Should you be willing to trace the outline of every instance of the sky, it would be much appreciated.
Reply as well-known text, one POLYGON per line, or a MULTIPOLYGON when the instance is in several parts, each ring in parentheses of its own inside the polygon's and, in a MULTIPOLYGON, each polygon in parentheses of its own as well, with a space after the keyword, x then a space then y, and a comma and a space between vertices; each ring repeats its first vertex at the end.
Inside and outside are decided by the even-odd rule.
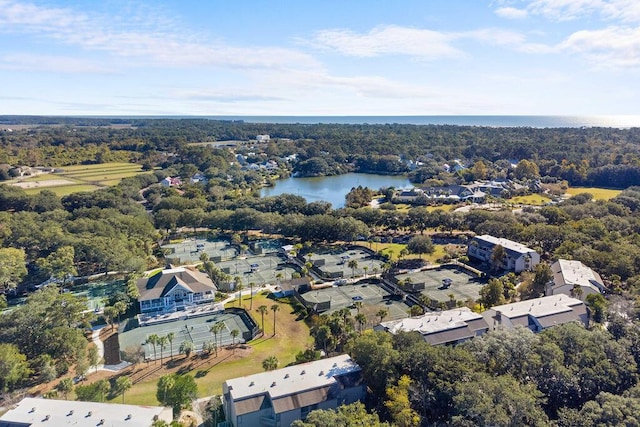
POLYGON ((196 0, 0 0, 0 114, 41 115, 259 115, 263 116, 472 115, 640 115, 640 0, 196 0))

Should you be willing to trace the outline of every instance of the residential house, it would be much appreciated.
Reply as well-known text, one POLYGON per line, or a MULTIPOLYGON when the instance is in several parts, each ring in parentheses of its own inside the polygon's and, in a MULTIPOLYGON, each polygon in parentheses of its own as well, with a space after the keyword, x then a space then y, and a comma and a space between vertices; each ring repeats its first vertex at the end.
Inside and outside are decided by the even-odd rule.
POLYGON ((164 407, 129 405, 120 404, 34 398, 28 397, 21 400, 16 407, 11 409, 0 417, 0 427, 40 427, 79 426, 148 427, 157 421, 164 421, 169 424, 173 418, 171 408, 164 407))
POLYGON ((361 369, 347 354, 339 356, 287 367, 280 369, 228 380, 223 383, 223 408, 226 419, 225 426, 249 426, 253 427, 266 426, 271 427, 290 426, 293 421, 306 418, 309 412, 318 409, 334 409, 341 405, 363 400, 367 389, 363 382, 361 369))
POLYGON ((256 142, 261 143, 265 143, 270 141, 270 135, 266 134, 262 135, 257 135, 256 138, 256 142))
POLYGON ((553 280, 548 283, 545 294, 552 295, 565 294, 580 299, 584 301, 588 295, 595 294, 604 293, 606 288, 599 274, 579 261, 560 259, 551 265, 551 270, 553 274, 553 280))
POLYGON ((488 331, 489 326, 484 317, 480 314, 473 312, 467 307, 438 312, 430 312, 421 316, 383 322, 373 329, 380 330, 384 330, 395 335, 399 332, 406 332, 415 331, 421 334, 424 340, 433 345, 457 344, 483 334, 488 331))
POLYGON ((494 237, 489 235, 481 235, 473 238, 468 246, 467 255, 471 258, 491 264, 495 263, 493 252, 497 246, 501 246, 504 250, 505 256, 495 267, 516 272, 517 273, 531 269, 540 262, 540 255, 535 251, 521 244, 507 239, 494 237))
POLYGON ((165 177, 160 183, 162 186, 167 187, 178 187, 182 185, 180 178, 176 177, 175 178, 169 177, 165 177))
POLYGON ((534 332, 539 332, 552 326, 573 322, 579 322, 586 326, 588 322, 587 308, 582 301, 562 294, 545 297, 492 307, 492 308, 482 313, 490 327, 494 329, 498 327, 512 328, 519 326, 528 328, 534 332))
POLYGON ((157 312, 162 313, 179 311, 198 304, 211 303, 215 300, 216 287, 207 274, 198 271, 181 267, 172 269, 167 269, 148 278, 142 278, 137 281, 137 286, 140 296, 138 297, 141 313, 146 314, 157 312))

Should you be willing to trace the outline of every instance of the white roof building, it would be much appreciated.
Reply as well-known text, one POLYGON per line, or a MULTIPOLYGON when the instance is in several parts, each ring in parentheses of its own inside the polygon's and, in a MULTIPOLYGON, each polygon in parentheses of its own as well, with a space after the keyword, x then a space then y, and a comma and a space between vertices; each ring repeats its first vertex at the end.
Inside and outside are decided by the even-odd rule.
POLYGON ((538 253, 522 244, 503 238, 499 238, 488 235, 481 235, 473 238, 469 244, 467 254, 471 257, 486 262, 493 262, 493 251, 497 245, 504 248, 506 256, 498 267, 513 271, 517 273, 525 270, 529 270, 540 262, 540 257, 538 253))
POLYGON ((0 419, 0 427, 41 427, 86 426, 121 427, 148 427, 156 420, 163 420, 170 424, 172 420, 172 409, 166 407, 144 406, 75 401, 57 400, 37 398, 24 398, 17 406, 4 414, 0 419))
POLYGON ((587 308, 582 301, 563 294, 559 294, 492 307, 492 308, 482 313, 492 330, 499 327, 513 328, 517 326, 527 327, 534 332, 539 332, 549 327, 566 323, 578 321, 586 326, 588 322, 587 308))
POLYGON ((316 409, 331 409, 343 404, 348 404, 363 399, 365 395, 365 386, 362 380, 361 369, 347 354, 329 358, 225 381, 223 388, 224 409, 226 418, 233 426, 290 425, 294 420, 306 418, 309 412, 316 409))
POLYGON ((579 261, 560 259, 550 266, 553 274, 553 280, 547 285, 546 292, 547 295, 553 295, 562 294, 577 297, 584 301, 587 295, 606 292, 606 288, 599 274, 579 261), (580 288, 581 292, 578 296, 574 289, 576 286, 580 288))
POLYGON ((466 307, 444 311, 427 313, 421 316, 383 322, 375 329, 382 329, 393 334, 400 332, 406 332, 415 331, 420 333, 426 341, 433 345, 450 344, 457 344, 477 336, 481 335, 487 331, 489 327, 484 317, 480 314, 473 312, 466 307))

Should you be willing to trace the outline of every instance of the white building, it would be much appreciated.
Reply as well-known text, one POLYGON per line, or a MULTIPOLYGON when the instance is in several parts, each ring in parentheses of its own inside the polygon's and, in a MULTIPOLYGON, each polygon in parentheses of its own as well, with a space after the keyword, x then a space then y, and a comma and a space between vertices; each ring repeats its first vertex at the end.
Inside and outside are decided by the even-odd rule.
POLYGON ((390 333, 395 334, 402 332, 409 332, 414 331, 419 332, 426 341, 433 345, 456 344, 463 342, 477 336, 484 334, 490 328, 485 319, 481 314, 472 312, 468 307, 454 309, 440 312, 430 312, 421 316, 383 322, 374 329, 379 330, 384 330, 390 333))
POLYGON ((467 253, 470 258, 474 258, 484 262, 493 263, 493 252, 496 246, 500 246, 504 248, 505 252, 505 257, 497 267, 518 273, 522 271, 531 269, 540 262, 540 255, 535 251, 519 243, 503 238, 498 238, 488 235, 481 235, 473 238, 469 244, 467 253))
POLYGON ((128 405, 90 402, 44 399, 40 398, 24 398, 17 406, 4 414, 0 419, 0 427, 48 427, 81 426, 128 427, 149 427, 156 420, 162 420, 168 423, 172 421, 172 409, 164 407, 128 405))
POLYGON ((546 295, 555 295, 562 294, 576 297, 584 301, 587 295, 593 294, 604 293, 606 288, 599 274, 579 261, 560 259, 550 266, 553 274, 553 280, 548 283, 546 290, 546 295), (576 294, 574 287, 578 287, 582 292, 576 294))
POLYGON ((586 326, 588 322, 587 308, 584 303, 580 300, 561 294, 492 307, 492 308, 482 313, 490 327, 494 329, 498 327, 513 328, 517 326, 527 327, 534 332, 539 332, 552 326, 573 322, 579 322, 586 326))
POLYGON ((256 137, 256 141, 260 143, 265 143, 270 141, 270 135, 266 134, 262 135, 257 135, 256 137))
POLYGON ((329 358, 225 381, 223 385, 223 407, 228 425, 236 427, 245 426, 257 427, 262 426, 288 426, 297 419, 305 419, 309 412, 316 409, 333 409, 343 404, 348 404, 364 399, 365 393, 361 369, 347 354, 329 358))
POLYGON ((216 287, 208 275, 195 270, 180 267, 165 270, 148 278, 142 278, 137 281, 137 286, 139 293, 138 299, 140 306, 141 313, 151 313, 156 312, 161 313, 172 312, 185 309, 193 305, 213 302, 215 298, 216 287))

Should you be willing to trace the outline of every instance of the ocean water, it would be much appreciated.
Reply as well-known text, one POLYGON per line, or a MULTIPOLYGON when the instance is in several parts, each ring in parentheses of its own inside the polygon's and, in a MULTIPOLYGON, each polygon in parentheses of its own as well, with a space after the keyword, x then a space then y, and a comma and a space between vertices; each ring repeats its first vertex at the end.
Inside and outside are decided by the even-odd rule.
POLYGON ((426 125, 448 125, 471 126, 502 127, 564 128, 599 127, 622 128, 640 127, 640 115, 582 116, 553 116, 521 115, 517 116, 465 115, 440 115, 435 116, 200 116, 204 118, 218 120, 240 120, 251 123, 307 124, 403 124, 426 125))

